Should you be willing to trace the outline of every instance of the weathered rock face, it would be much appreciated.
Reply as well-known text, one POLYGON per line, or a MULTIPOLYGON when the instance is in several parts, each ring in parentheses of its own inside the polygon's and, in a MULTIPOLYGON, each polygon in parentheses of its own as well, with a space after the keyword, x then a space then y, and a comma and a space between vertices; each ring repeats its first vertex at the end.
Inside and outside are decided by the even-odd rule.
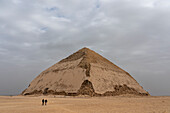
POLYGON ((28 88, 22 92, 22 95, 45 94, 44 95, 50 94, 59 95, 67 95, 74 96, 78 95, 103 96, 111 96, 123 94, 132 94, 144 96, 149 95, 149 93, 144 90, 131 75, 114 64, 93 51, 87 48, 83 48, 75 53, 57 63, 44 71, 32 81, 28 88))

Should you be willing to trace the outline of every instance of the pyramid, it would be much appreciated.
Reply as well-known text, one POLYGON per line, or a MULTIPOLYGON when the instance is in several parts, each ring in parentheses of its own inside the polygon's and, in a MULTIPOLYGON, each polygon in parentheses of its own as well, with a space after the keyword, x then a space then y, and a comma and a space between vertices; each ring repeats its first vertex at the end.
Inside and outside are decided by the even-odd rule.
POLYGON ((131 94, 144 96, 148 96, 150 94, 144 90, 139 84, 130 74, 114 64, 108 60, 97 53, 87 48, 83 48, 68 57, 60 61, 44 71, 38 75, 22 93, 22 95, 36 95, 34 94, 46 95, 50 94, 55 95, 60 95, 75 96, 79 95, 100 96, 112 96, 126 94, 131 94))

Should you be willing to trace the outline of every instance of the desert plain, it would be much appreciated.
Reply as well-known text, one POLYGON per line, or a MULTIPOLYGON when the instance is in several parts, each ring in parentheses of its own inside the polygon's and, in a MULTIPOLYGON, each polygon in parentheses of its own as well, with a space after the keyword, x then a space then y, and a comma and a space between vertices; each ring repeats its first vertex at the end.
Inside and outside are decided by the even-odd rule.
POLYGON ((105 97, 76 97, 56 96, 6 96, 0 96, 0 113, 170 113, 170 97, 166 96, 146 96, 142 97, 138 96, 125 96, 105 97), (43 98, 48 100, 48 104, 45 106, 41 106, 41 101, 43 98))

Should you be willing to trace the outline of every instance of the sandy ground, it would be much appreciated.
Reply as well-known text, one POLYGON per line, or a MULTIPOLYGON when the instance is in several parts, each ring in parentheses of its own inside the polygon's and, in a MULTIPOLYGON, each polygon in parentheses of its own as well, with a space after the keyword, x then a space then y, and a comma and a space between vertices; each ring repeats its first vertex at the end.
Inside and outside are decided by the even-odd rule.
POLYGON ((15 96, 9 97, 11 96, 0 96, 0 113, 170 113, 170 97, 99 97, 90 98, 86 97, 56 97, 54 98, 53 96, 43 97, 44 96, 36 97, 15 96), (42 106, 41 103, 41 99, 43 98, 48 99, 48 105, 46 106, 42 106))

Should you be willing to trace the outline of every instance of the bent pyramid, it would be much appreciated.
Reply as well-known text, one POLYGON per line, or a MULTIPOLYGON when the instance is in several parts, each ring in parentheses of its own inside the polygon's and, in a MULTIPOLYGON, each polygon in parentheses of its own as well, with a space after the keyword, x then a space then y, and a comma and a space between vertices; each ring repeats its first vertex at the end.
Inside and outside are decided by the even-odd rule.
POLYGON ((83 48, 66 58, 55 64, 49 68, 44 71, 38 76, 30 83, 29 87, 22 92, 22 95, 46 94, 63 95, 80 95, 101 96, 111 96, 123 94, 133 94, 137 95, 146 96, 150 94, 144 90, 131 75, 108 60, 95 52, 87 48, 83 48))

